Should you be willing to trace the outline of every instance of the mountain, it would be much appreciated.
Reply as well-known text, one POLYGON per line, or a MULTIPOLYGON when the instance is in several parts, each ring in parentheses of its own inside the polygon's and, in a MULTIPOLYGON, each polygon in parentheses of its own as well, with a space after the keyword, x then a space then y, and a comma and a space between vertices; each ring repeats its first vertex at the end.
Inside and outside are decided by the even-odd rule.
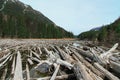
POLYGON ((73 37, 73 34, 70 32, 69 32, 58 26, 53 22, 42 14, 41 12, 35 10, 30 6, 23 3, 18 0, 1 0, 0 3, 0 37, 3 38, 64 38, 73 37))
POLYGON ((120 42, 120 18, 119 18, 112 23, 108 25, 103 26, 98 30, 92 30, 85 32, 82 33, 78 35, 78 38, 83 40, 87 39, 85 40, 91 40, 95 41, 104 42, 111 43, 120 42))
POLYGON ((101 29, 103 27, 97 27, 90 29, 93 31, 97 31, 101 29))

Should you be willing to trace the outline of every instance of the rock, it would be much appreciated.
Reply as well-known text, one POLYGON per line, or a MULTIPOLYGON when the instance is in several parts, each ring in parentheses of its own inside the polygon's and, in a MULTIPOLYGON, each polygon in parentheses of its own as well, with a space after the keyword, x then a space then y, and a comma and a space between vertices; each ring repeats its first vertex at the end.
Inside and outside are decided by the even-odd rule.
POLYGON ((50 65, 46 63, 43 63, 37 67, 36 70, 40 72, 41 73, 45 73, 49 72, 49 70, 51 66, 50 65))

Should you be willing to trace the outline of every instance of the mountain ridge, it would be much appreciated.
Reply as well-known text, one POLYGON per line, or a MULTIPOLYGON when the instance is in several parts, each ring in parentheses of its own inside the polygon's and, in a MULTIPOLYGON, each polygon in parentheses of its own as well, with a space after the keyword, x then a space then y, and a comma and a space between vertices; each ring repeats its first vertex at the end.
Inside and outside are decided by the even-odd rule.
POLYGON ((101 42, 108 43, 112 43, 110 44, 115 43, 116 43, 120 41, 120 37, 119 39, 120 35, 120 17, 117 19, 112 23, 111 24, 102 26, 99 30, 92 30, 85 32, 82 33, 78 35, 78 38, 82 40, 89 40, 101 42))
POLYGON ((72 32, 69 32, 59 26, 58 26, 52 21, 45 16, 40 12, 36 10, 35 10, 30 6, 25 4, 18 0, 1 0, 0 5, 0 37, 5 38, 3 37, 12 38, 66 38, 73 37, 73 36, 72 32))

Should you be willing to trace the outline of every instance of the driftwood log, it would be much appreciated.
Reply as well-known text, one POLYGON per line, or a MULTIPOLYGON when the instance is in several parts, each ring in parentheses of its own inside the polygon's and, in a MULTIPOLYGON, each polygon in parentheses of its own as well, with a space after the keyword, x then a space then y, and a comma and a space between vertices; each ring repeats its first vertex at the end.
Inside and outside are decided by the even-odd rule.
POLYGON ((120 80, 120 53, 118 49, 117 51, 118 43, 114 44, 112 48, 108 48, 103 46, 97 46, 93 44, 91 44, 90 40, 89 42, 85 41, 67 40, 56 40, 58 39, 50 40, 35 40, 37 39, 31 40, 11 40, 1 39, 0 42, 0 80, 67 80, 65 79, 69 80, 73 79, 74 80, 105 80, 106 78, 109 80, 120 80), (113 71, 113 72, 109 70, 110 69, 114 70, 113 71))

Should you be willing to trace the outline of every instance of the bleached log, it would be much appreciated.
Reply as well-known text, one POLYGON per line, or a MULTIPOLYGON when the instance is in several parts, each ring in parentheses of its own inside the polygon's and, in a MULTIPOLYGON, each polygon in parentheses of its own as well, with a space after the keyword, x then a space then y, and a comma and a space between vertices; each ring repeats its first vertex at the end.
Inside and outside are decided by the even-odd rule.
POLYGON ((40 56, 42 53, 41 48, 39 47, 37 47, 39 51, 40 56))
POLYGON ((4 65, 12 55, 9 55, 1 64, 0 62, 0 67, 4 65))
POLYGON ((28 58, 27 60, 31 66, 32 65, 34 64, 30 58, 28 58))
POLYGON ((52 53, 52 52, 49 51, 45 48, 44 48, 47 53, 48 54, 50 58, 49 57, 49 61, 52 61, 54 64, 56 62, 58 64, 63 65, 69 68, 70 69, 74 66, 66 61, 61 60, 61 59, 55 57, 52 53))
POLYGON ((71 51, 68 49, 69 48, 64 46, 64 50, 65 50, 67 54, 71 54, 71 51))
POLYGON ((58 46, 55 46, 57 49, 61 58, 64 60, 65 60, 65 56, 61 50, 58 46))
MULTIPOLYGON (((69 54, 71 54, 71 52, 68 54, 64 52, 63 50, 58 47, 57 48, 59 52, 59 54, 63 54, 64 56, 64 60, 70 63, 73 63, 75 61, 73 59, 69 54)), ((69 50, 69 49, 68 48, 68 50, 69 50)))
POLYGON ((27 80, 30 80, 30 76, 29 67, 27 63, 26 64, 26 68, 27 80))
POLYGON ((60 65, 57 65, 56 69, 52 76, 50 80, 55 80, 55 78, 57 74, 60 67, 60 65))
POLYGON ((31 51, 30 52, 30 57, 33 57, 33 55, 31 51))
POLYGON ((75 47, 71 46, 69 47, 76 50, 83 56, 89 58, 92 60, 93 58, 93 54, 90 53, 90 52, 82 50, 82 49, 75 47))
MULTIPOLYGON (((41 61, 35 57, 32 57, 28 55, 26 55, 26 56, 39 63, 41 61)), ((31 62, 30 61, 30 63, 31 63, 31 62)))
POLYGON ((99 57, 99 55, 93 50, 95 49, 90 48, 92 49, 90 49, 94 56, 94 60, 103 66, 106 66, 107 63, 106 62, 103 58, 99 57))
POLYGON ((97 63, 94 63, 94 66, 104 74, 108 79, 113 80, 120 80, 119 78, 115 76, 107 70, 97 63))
POLYGON ((94 65, 92 65, 86 60, 78 53, 73 49, 70 50, 73 51, 74 54, 72 54, 73 57, 77 57, 82 63, 84 63, 85 66, 89 68, 92 72, 99 76, 103 78, 104 76, 101 72, 94 67, 92 66, 94 65))
POLYGON ((55 59, 55 56, 51 53, 53 52, 48 51, 47 48, 44 47, 45 52, 50 56, 48 57, 55 59))
POLYGON ((94 79, 92 80, 103 80, 101 77, 93 73, 90 69, 85 66, 89 75, 94 79))
POLYGON ((39 59, 32 57, 31 58, 31 59, 39 63, 41 61, 39 59))
POLYGON ((54 46, 51 45, 50 47, 56 52, 59 53, 54 46))
POLYGON ((21 54, 18 50, 17 55, 16 65, 15 72, 13 80, 23 80, 22 69, 22 65, 21 54))
POLYGON ((111 57, 109 56, 115 53, 111 53, 118 47, 118 43, 116 43, 111 49, 104 53, 99 56, 106 61, 108 63, 109 63, 109 59, 107 58, 111 57))
POLYGON ((58 57, 56 58, 61 58, 58 51, 56 50, 54 46, 49 46, 56 52, 52 52, 54 53, 54 56, 58 57))
POLYGON ((15 70, 15 55, 13 59, 12 68, 11 75, 13 75, 15 70))
MULTIPOLYGON (((90 76, 86 70, 85 66, 82 64, 76 56, 73 57, 77 60, 77 64, 79 68, 78 71, 79 69, 79 73, 76 74, 80 74, 80 72, 83 79, 84 80, 93 80, 91 76, 90 76)), ((79 80, 79 76, 77 76, 77 79, 79 80)), ((73 69, 76 71, 74 68, 73 69)), ((75 71, 75 73, 76 73, 76 72, 75 71)))
POLYGON ((69 68, 70 69, 74 66, 66 61, 60 60, 62 59, 58 59, 57 58, 56 63, 59 64, 63 65, 69 68))
POLYGON ((31 50, 32 53, 39 59, 40 59, 39 55, 31 50))

